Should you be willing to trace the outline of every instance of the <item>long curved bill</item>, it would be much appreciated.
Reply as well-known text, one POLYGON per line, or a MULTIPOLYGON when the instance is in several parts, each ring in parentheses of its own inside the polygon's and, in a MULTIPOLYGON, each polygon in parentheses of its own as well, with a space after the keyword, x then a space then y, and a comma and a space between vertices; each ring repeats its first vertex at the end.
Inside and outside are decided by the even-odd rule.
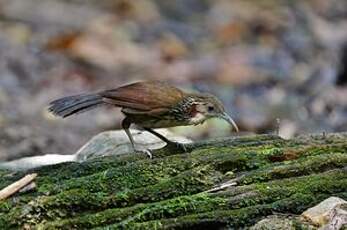
POLYGON ((234 120, 226 113, 225 113, 220 117, 223 119, 233 126, 237 133, 238 131, 239 133, 239 129, 238 127, 234 120))

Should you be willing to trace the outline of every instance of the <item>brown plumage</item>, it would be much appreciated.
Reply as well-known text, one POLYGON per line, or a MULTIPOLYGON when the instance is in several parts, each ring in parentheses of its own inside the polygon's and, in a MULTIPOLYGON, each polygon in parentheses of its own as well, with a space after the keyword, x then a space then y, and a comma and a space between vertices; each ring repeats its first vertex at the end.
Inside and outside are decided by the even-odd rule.
POLYGON ((110 103, 120 107, 129 108, 136 110, 146 111, 150 111, 158 109, 169 109, 171 105, 178 103, 184 97, 184 93, 180 90, 174 87, 162 82, 148 81, 150 82, 139 82, 124 86, 114 89, 101 92, 100 94, 104 99, 110 103))
MULTIPOLYGON (((139 82, 123 86, 115 89, 107 90, 92 94, 84 94, 66 97, 51 102, 49 110, 54 114, 62 117, 66 117, 89 110, 101 105, 110 105, 122 108, 122 112, 126 115, 122 123, 123 128, 127 134, 135 150, 135 144, 129 129, 131 124, 135 124, 155 135, 166 142, 169 145, 185 150, 184 145, 172 142, 160 134, 154 131, 153 128, 162 128, 186 125, 195 125, 203 123, 206 120, 213 117, 218 117, 224 119, 234 126, 238 132, 238 129, 235 123, 226 113, 223 105, 215 96, 208 94, 197 94, 187 93, 166 83, 155 81, 150 81, 146 82, 139 82)), ((144 151, 151 157, 150 150, 144 151)))

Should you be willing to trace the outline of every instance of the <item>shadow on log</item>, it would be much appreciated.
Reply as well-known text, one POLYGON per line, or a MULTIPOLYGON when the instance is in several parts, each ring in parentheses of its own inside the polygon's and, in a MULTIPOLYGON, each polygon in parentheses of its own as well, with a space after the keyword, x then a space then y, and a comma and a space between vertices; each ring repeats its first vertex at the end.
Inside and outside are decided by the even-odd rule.
MULTIPOLYGON (((29 173, 37 173, 36 182, 37 186, 34 191, 18 194, 0 203, 0 226, 4 229, 23 227, 45 229, 127 228, 134 229, 169 229, 240 228, 249 227, 267 216, 275 214, 300 214, 308 208, 331 196, 347 199, 347 133, 340 134, 303 136, 290 140, 284 140, 276 136, 268 135, 247 136, 201 142, 189 145, 190 153, 178 154, 164 148, 155 152, 154 159, 148 159, 143 155, 129 154, 119 156, 98 158, 81 163, 64 163, 16 173, 4 170, 0 171, 0 188, 3 188, 29 173), (232 186, 219 186, 224 183, 232 186)), ((297 226, 304 225, 298 221, 297 226)))

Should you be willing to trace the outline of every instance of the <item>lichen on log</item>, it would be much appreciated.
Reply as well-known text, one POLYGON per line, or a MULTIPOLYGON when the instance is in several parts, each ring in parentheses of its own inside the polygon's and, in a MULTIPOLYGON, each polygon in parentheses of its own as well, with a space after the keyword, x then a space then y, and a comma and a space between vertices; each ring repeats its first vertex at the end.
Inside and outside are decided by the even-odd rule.
POLYGON ((166 148, 155 151, 154 159, 148 159, 144 156, 131 153, 121 156, 97 158, 80 163, 65 163, 33 169, 28 172, 20 172, 0 171, 0 188, 5 187, 28 173, 37 173, 36 182, 37 186, 35 191, 16 195, 0 203, 0 226, 4 229, 18 228, 59 229, 86 229, 90 228, 103 229, 166 229, 239 228, 250 227, 259 220, 275 213, 298 214, 331 196, 347 199, 347 133, 303 136, 290 140, 284 140, 274 135, 259 135, 219 139, 190 144, 188 153, 178 153, 166 148), (212 192, 207 191, 227 181, 235 181, 236 185, 212 192))

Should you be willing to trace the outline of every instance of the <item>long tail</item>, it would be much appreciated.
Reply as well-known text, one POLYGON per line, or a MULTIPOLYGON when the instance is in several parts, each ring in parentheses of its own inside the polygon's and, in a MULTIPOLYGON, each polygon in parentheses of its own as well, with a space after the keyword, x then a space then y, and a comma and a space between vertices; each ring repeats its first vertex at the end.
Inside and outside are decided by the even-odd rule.
POLYGON ((82 95, 78 95, 66 97, 56 100, 50 103, 49 111, 58 116, 64 117, 64 118, 69 116, 75 114, 81 113, 92 109, 100 105, 104 104, 103 100, 101 95, 96 94, 86 94, 82 95))

